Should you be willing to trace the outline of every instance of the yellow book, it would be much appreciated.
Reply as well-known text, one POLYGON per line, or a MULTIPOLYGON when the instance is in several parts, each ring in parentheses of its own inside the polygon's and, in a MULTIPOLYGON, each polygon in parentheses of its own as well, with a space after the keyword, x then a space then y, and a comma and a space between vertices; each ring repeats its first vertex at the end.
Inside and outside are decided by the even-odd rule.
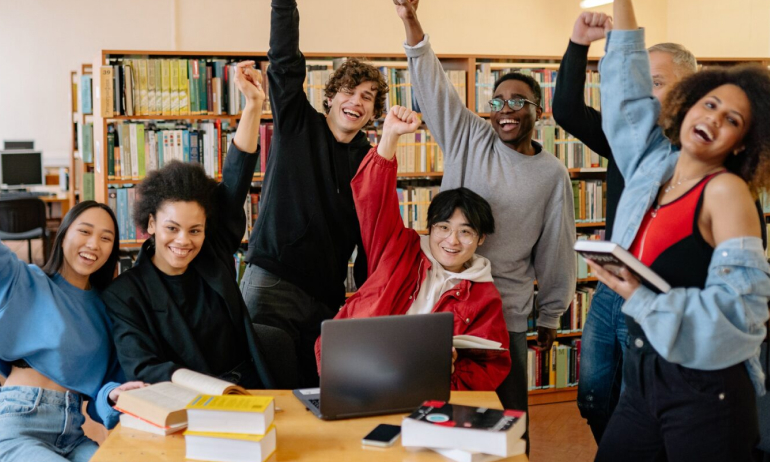
POLYGON ((112 66, 101 66, 100 71, 100 83, 101 91, 99 96, 100 100, 101 112, 102 117, 112 117, 114 112, 113 75, 113 70, 112 66))
POLYGON ((179 115, 186 115, 190 114, 189 107, 189 91, 188 68, 188 64, 186 59, 179 59, 177 62, 178 67, 179 95, 179 115))
POLYGON ((169 77, 170 83, 169 83, 171 103, 171 115, 179 115, 179 68, 177 60, 173 59, 169 61, 169 77))
POLYGON ((188 427, 190 431, 226 433, 265 434, 273 422, 275 411, 274 401, 272 397, 258 396, 227 396, 199 395, 186 406, 188 419, 188 427))
POLYGON ((138 115, 149 115, 148 106, 148 86, 147 59, 138 59, 133 61, 137 67, 139 82, 139 93, 140 97, 139 102, 139 108, 138 115))
POLYGON ((169 60, 165 59, 161 59, 161 107, 162 115, 172 115, 171 110, 170 76, 169 60))
POLYGON ((147 109, 149 115, 159 115, 160 113, 158 104, 156 98, 156 70, 155 61, 153 58, 152 60, 147 60, 147 90, 148 100, 147 109))
POLYGON ((236 462, 263 462, 271 458, 276 450, 277 442, 275 426, 271 426, 265 435, 252 435, 221 433, 185 431, 186 459, 211 461, 236 462))

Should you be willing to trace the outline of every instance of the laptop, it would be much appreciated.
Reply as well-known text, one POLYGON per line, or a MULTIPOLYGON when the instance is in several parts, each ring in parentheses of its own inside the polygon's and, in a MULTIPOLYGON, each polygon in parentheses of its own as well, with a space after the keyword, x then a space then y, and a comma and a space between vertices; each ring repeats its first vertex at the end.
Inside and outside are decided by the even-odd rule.
POLYGON ((450 395, 451 357, 454 315, 450 313, 431 313, 433 314, 390 316, 358 319, 328 320, 321 324, 321 367, 320 388, 298 389, 293 391, 294 395, 319 418, 329 420, 413 411, 428 399, 448 401, 450 395))

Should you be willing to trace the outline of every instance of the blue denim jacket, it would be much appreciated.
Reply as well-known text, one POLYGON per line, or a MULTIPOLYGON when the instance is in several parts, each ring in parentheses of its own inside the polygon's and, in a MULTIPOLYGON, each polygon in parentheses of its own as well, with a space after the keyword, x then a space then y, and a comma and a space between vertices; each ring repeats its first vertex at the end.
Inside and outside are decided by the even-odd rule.
MULTIPOLYGON (((675 287, 668 294, 657 294, 642 286, 623 304, 622 311, 640 324, 652 346, 666 360, 690 368, 704 370, 718 370, 744 362, 759 395, 765 394, 764 377, 759 361, 760 345, 765 336, 770 290, 770 269, 763 250, 761 239, 754 237, 740 237, 722 242, 714 251, 710 264, 705 289, 675 287)), ((628 249, 635 238, 645 214, 652 205, 662 184, 672 177, 679 151, 664 135, 657 123, 661 105, 653 96, 648 53, 645 48, 643 29, 611 31, 607 39, 606 52, 600 63, 602 118, 603 127, 618 166, 627 183, 619 203, 614 224, 613 241, 628 249)))

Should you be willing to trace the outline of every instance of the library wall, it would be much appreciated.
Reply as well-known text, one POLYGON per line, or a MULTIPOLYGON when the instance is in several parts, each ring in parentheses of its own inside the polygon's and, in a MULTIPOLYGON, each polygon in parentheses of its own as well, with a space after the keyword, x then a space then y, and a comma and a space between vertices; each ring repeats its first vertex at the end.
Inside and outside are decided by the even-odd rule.
POLYGON ((750 58, 770 56, 770 0, 743 0, 727 2, 696 0, 670 0, 668 4, 668 41, 683 43, 697 56, 722 57, 745 57, 750 58))

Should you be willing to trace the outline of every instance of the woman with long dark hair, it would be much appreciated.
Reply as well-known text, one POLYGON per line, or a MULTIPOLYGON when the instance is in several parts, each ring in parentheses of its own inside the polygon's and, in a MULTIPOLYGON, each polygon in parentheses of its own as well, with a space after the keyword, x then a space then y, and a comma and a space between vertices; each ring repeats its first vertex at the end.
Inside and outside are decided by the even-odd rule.
POLYGON ((8 247, 0 242, 0 374, 7 378, 0 392, 0 461, 88 461, 97 448, 97 444, 85 436, 81 427, 85 420, 81 412, 82 400, 88 401, 87 414, 110 429, 116 425, 119 413, 111 407, 122 391, 144 386, 141 382, 125 382, 114 349, 109 318, 98 294, 113 277, 119 249, 118 226, 114 215, 108 206, 92 201, 84 201, 73 207, 64 218, 54 241, 52 255, 43 268, 21 262, 8 247))
MULTIPOLYGON (((622 307, 630 337, 624 360, 624 392, 601 440, 596 460, 652 461, 657 460, 754 461, 758 433, 755 394, 765 394, 764 375, 758 361, 760 345, 765 336, 770 292, 770 269, 762 247, 761 221, 754 203, 757 191, 770 185, 770 78, 767 68, 747 65, 703 70, 681 81, 668 95, 662 107, 652 95, 653 87, 643 29, 638 29, 630 0, 614 0, 614 26, 608 37, 606 54, 601 63, 603 128, 626 183, 614 225, 613 239, 666 280, 673 289, 662 295, 646 286, 625 269, 619 277, 590 262, 599 279, 626 300, 622 307)), ((602 34, 604 24, 593 25, 598 39, 602 34)))

